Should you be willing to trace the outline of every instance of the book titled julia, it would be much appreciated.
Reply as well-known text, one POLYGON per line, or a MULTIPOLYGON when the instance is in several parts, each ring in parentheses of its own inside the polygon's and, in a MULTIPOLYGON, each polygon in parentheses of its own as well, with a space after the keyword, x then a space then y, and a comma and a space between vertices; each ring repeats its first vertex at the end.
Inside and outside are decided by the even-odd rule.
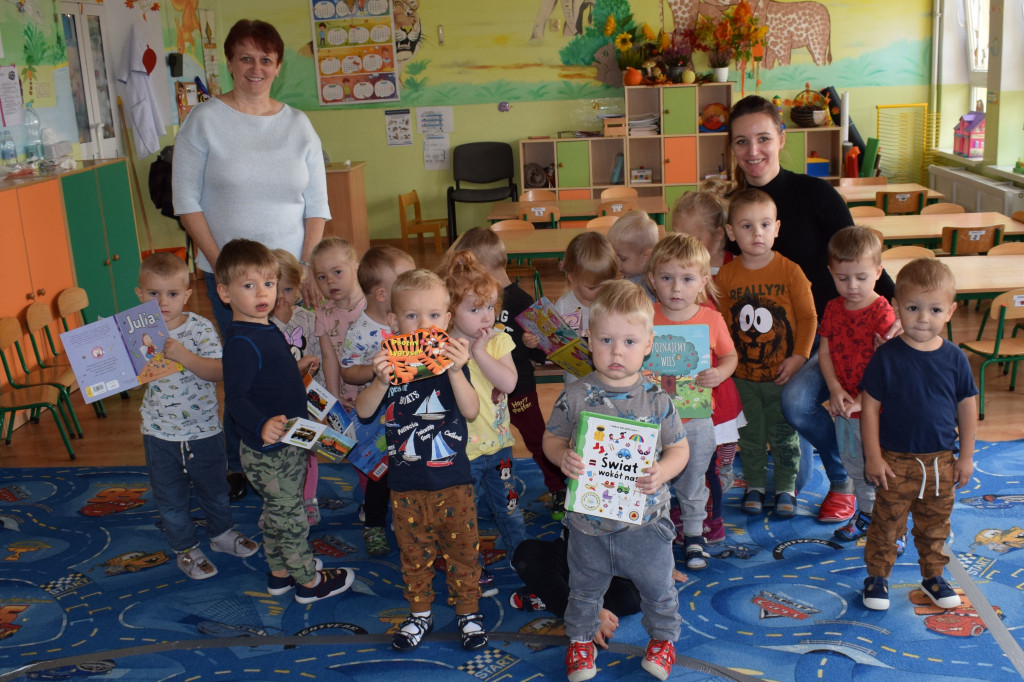
POLYGON ((578 335, 565 318, 558 312, 547 298, 543 296, 515 319, 525 331, 534 334, 539 340, 538 346, 546 355, 549 360, 576 377, 582 378, 594 371, 591 353, 586 340, 578 335))
POLYGON ((151 300, 137 306, 60 334, 62 342, 86 403, 92 403, 107 395, 121 392, 183 370, 182 365, 163 356, 163 347, 170 335, 157 301, 151 300))
POLYGON ((712 415, 711 388, 696 385, 696 377, 698 373, 711 367, 711 358, 709 326, 704 324, 681 325, 655 325, 652 351, 645 359, 641 371, 659 384, 671 397, 681 418, 706 418, 712 415))
POLYGON ((387 353, 392 372, 390 381, 394 386, 441 374, 453 364, 451 359, 444 355, 443 351, 450 339, 447 333, 435 327, 428 329, 419 329, 412 333, 390 336, 381 342, 381 346, 387 353))
POLYGON ((647 496, 638 489, 636 481, 653 462, 659 426, 648 423, 595 413, 582 412, 574 446, 584 461, 584 473, 576 480, 569 479, 565 506, 567 510, 637 525, 642 523, 647 496))

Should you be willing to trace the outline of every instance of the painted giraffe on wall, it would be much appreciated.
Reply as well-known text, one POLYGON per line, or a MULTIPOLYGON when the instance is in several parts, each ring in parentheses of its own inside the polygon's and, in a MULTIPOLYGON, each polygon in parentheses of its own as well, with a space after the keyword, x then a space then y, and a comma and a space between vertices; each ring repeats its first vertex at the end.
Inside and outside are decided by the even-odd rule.
MULTIPOLYGON (((751 0, 752 13, 769 29, 765 44, 765 56, 761 68, 770 69, 776 64, 790 65, 792 51, 807 47, 815 65, 823 65, 832 62, 830 43, 831 29, 830 14, 823 3, 811 1, 783 2, 779 0, 751 0)), ((668 0, 675 27, 690 28, 696 25, 698 14, 714 20, 725 8, 737 3, 726 0, 668 0)))
POLYGON ((536 40, 543 37, 546 24, 557 3, 561 6, 562 12, 564 17, 563 36, 571 36, 583 33, 583 16, 585 8, 594 6, 594 0, 541 0, 530 40, 536 40))

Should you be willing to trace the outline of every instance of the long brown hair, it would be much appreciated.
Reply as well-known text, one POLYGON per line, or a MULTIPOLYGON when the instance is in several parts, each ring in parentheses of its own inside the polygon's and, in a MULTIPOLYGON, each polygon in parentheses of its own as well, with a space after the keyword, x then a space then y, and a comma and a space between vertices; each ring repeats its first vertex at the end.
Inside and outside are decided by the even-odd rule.
POLYGON ((739 169, 732 151, 733 135, 733 125, 737 119, 748 115, 763 114, 769 117, 781 137, 784 131, 784 126, 781 114, 772 102, 758 95, 750 95, 737 102, 732 108, 727 125, 728 139, 728 156, 733 178, 736 186, 733 192, 746 188, 748 184, 744 172, 739 169))

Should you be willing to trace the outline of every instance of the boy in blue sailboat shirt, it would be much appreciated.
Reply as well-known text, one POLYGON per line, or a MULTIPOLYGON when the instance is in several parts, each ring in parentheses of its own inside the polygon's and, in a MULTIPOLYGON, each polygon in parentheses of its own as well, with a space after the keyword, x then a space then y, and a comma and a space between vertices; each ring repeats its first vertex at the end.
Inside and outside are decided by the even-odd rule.
MULTIPOLYGON (((479 413, 479 400, 465 369, 469 356, 468 341, 452 338, 442 352, 454 363, 442 374, 395 386, 390 384, 391 369, 386 351, 382 350, 373 358, 374 379, 358 396, 355 409, 361 421, 373 420, 382 403, 385 409, 388 474, 395 535, 399 546, 405 595, 411 611, 392 640, 393 649, 404 651, 415 649, 434 626, 432 614, 434 563, 442 554, 447 560, 448 601, 455 609, 462 646, 469 651, 482 648, 488 643, 480 607, 477 517, 472 473, 467 455, 467 422, 479 413)), ((448 292, 442 279, 428 270, 416 269, 399 274, 392 288, 389 321, 394 332, 404 334, 433 327, 447 329, 450 318, 448 292)))

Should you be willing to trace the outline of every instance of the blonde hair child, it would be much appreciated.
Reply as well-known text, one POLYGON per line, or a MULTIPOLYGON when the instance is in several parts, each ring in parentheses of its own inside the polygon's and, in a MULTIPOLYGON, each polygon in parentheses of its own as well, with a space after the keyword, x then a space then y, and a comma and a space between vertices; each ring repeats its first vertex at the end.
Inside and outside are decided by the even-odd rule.
POLYGON ((731 443, 734 449, 738 436, 736 423, 742 414, 738 393, 731 377, 737 365, 737 353, 722 315, 708 304, 708 298, 718 294, 711 279, 709 254, 701 242, 688 234, 672 233, 661 240, 654 249, 649 264, 651 285, 657 293, 658 301, 655 305, 655 323, 661 325, 707 325, 709 333, 712 366, 695 376, 696 385, 711 389, 715 412, 711 417, 688 420, 685 425, 690 452, 690 464, 673 485, 681 510, 681 528, 677 533, 677 541, 684 545, 687 568, 700 571, 707 566, 706 542, 717 543, 725 539, 721 510, 723 493, 718 474, 717 453, 719 443, 731 443), (711 501, 711 512, 705 511, 709 496, 711 501))
POLYGON ((349 327, 362 313, 366 306, 366 300, 357 282, 358 257, 354 248, 349 242, 337 237, 326 237, 314 247, 311 257, 311 263, 317 287, 323 298, 316 307, 316 317, 315 334, 319 339, 322 352, 324 383, 329 392, 336 396, 346 408, 353 406, 357 393, 356 386, 343 382, 340 375, 344 341, 349 327))
MULTIPOLYGON (((513 479, 513 437, 509 419, 507 395, 515 389, 518 377, 511 353, 515 343, 509 335, 494 328, 501 302, 502 288, 470 251, 449 251, 439 269, 439 273, 444 279, 451 297, 449 334, 456 339, 465 339, 469 344, 469 367, 470 380, 479 398, 480 406, 478 415, 467 423, 469 437, 466 449, 478 498, 487 504, 495 520, 503 542, 510 556, 526 535, 525 521, 518 503, 518 494, 509 483, 513 479)), ((485 569, 480 582, 488 583, 488 575, 485 569)))
POLYGON ((712 275, 717 274, 719 268, 735 256, 725 249, 727 236, 725 230, 727 215, 723 198, 727 184, 720 180, 710 179, 704 181, 697 192, 686 192, 677 201, 673 209, 671 221, 673 231, 689 234, 700 240, 709 253, 712 275))
POLYGON ((639 210, 631 210, 621 216, 609 229, 607 236, 617 257, 622 277, 641 286, 654 302, 654 293, 649 288, 646 275, 648 260, 658 239, 658 225, 646 212, 639 210))

